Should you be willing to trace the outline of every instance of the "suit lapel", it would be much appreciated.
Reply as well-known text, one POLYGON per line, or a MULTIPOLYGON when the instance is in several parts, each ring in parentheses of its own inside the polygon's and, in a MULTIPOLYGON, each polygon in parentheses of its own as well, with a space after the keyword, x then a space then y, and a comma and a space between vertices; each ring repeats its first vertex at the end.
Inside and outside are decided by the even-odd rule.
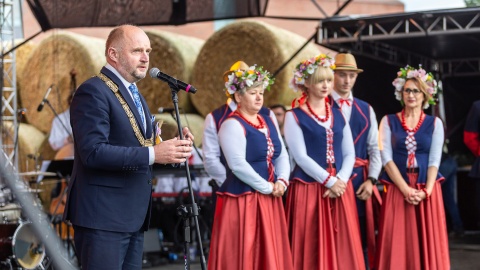
MULTIPOLYGON (((101 72, 111 79, 118 87, 120 93, 128 105, 131 111, 134 115, 138 126, 141 131, 144 138, 148 138, 145 133, 140 115, 134 102, 129 90, 125 87, 121 80, 112 72, 103 66, 101 72)), ((146 114, 145 116, 147 128, 147 133, 149 128, 151 120, 150 117, 146 117, 150 114, 146 112, 146 104, 142 95, 140 94, 141 99, 143 108, 146 114)))

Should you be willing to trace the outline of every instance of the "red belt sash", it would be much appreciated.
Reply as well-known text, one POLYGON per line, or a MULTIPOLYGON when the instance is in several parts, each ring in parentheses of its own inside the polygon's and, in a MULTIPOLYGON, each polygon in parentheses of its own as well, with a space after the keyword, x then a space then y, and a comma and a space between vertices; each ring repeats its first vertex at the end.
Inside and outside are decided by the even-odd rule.
MULTIPOLYGON (((370 265, 374 265, 374 258, 376 246, 375 235, 375 217, 375 212, 373 208, 373 199, 375 199, 379 206, 382 204, 382 199, 379 193, 378 188, 374 185, 372 189, 373 195, 372 199, 365 200, 366 214, 366 233, 368 253, 369 261, 370 265)), ((361 159, 357 157, 355 161, 354 168, 363 167, 363 171, 364 181, 368 181, 368 171, 369 159, 361 159)))

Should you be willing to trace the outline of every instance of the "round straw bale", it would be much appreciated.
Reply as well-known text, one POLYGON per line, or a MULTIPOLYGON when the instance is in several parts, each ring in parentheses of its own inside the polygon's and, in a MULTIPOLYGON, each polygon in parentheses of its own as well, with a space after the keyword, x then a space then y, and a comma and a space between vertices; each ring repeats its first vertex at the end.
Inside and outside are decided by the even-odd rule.
MULTIPOLYGON (((242 60, 248 64, 262 66, 272 74, 278 70, 307 40, 303 37, 283 29, 262 22, 252 21, 241 21, 229 25, 218 31, 206 41, 197 58, 193 72, 192 84, 196 86, 200 94, 191 96, 192 103, 200 114, 204 116, 225 102, 226 98, 224 89, 223 73, 229 69, 231 65, 237 61, 242 60)), ((264 99, 265 107, 276 103, 289 104, 297 95, 288 86, 294 68, 300 61, 319 54, 319 49, 313 44, 308 44, 283 70, 276 75, 275 84, 265 94, 264 99)))
MULTIPOLYGON (((22 79, 23 77, 27 77, 24 71, 24 69, 29 58, 31 54, 37 45, 32 41, 28 41, 22 45, 15 50, 16 73, 17 79, 17 87, 18 85, 18 81, 22 79)), ((20 44, 24 40, 16 40, 16 45, 20 44)), ((28 74, 28 77, 32 74, 28 73, 28 74)))
MULTIPOLYGON (((47 160, 53 160, 56 152, 51 148, 48 142, 48 134, 45 134, 33 126, 25 123, 19 123, 18 150, 18 172, 29 172, 41 170, 42 161, 47 160)), ((55 188, 58 181, 43 181, 38 185, 30 185, 30 187, 42 190, 38 195, 44 208, 47 209, 50 204, 51 196, 51 191, 55 188)), ((7 121, 4 130, 11 134, 9 137, 13 136, 12 122, 7 121)), ((37 176, 33 175, 26 177, 25 180, 29 181, 36 180, 37 176)), ((7 139, 7 143, 13 145, 11 139, 7 139)))
MULTIPOLYGON (((195 138, 194 141, 195 146, 200 147, 202 142, 203 136, 203 130, 204 118, 197 114, 185 114, 181 113, 180 116, 181 125, 184 127, 187 126, 195 138)), ((161 126, 161 136, 163 140, 171 139, 178 136, 178 129, 176 121, 170 114, 165 113, 161 114, 156 114, 156 119, 164 122, 161 126)))
MULTIPOLYGON (((180 80, 188 83, 191 79, 191 73, 196 58, 204 42, 205 41, 195 38, 163 31, 150 30, 146 32, 150 39, 152 50, 150 54, 150 66, 159 68, 162 71, 180 80)), ((171 91, 167 83, 156 79, 153 79, 149 77, 142 80, 138 83, 140 90, 146 99, 150 111, 156 113, 159 107, 173 107, 171 91)), ((190 94, 183 91, 178 92, 178 101, 179 107, 183 109, 183 112, 190 113, 194 111, 194 109, 189 98, 190 94)))
POLYGON ((77 87, 85 80, 97 74, 105 63, 104 49, 105 47, 105 41, 101 39, 85 36, 68 32, 58 32, 46 38, 35 48, 27 62, 27 66, 36 72, 29 74, 29 80, 20 80, 21 86, 21 103, 28 111, 26 115, 27 121, 42 131, 49 132, 54 115, 50 108, 44 108, 41 112, 37 112, 37 108, 48 88, 53 84, 55 84, 48 98, 53 108, 60 114, 69 107, 69 98, 72 92, 70 71, 74 71, 76 74, 77 87))
MULTIPOLYGON (((18 138, 18 167, 17 169, 19 172, 34 171, 36 166, 35 161, 40 162, 40 157, 41 145, 45 138, 45 134, 32 125, 24 123, 19 123, 18 138)), ((11 121, 4 121, 5 125, 4 132, 8 132, 10 135, 6 137, 3 143, 5 145, 14 145, 13 139, 14 135, 14 131, 13 126, 11 121)), ((40 166, 42 164, 36 163, 40 166)))

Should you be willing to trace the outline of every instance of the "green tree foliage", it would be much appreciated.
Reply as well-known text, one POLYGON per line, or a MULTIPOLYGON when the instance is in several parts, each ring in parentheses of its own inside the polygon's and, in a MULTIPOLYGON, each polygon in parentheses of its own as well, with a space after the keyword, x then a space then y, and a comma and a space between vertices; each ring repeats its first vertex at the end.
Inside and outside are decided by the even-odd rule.
POLYGON ((473 7, 480 6, 480 0, 464 0, 467 7, 473 7))

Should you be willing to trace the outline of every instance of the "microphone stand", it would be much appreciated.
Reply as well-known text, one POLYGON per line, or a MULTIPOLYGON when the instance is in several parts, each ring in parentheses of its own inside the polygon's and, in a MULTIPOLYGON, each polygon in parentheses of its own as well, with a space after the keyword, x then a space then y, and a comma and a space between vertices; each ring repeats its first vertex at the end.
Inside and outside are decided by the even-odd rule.
MULTIPOLYGON (((181 216, 183 220, 184 228, 184 250, 185 270, 190 270, 190 259, 189 244, 191 241, 190 222, 190 218, 193 218, 195 223, 195 229, 197 237, 198 244, 198 248, 200 251, 200 261, 202 270, 206 270, 206 262, 203 250, 202 244, 201 235, 198 222, 199 208, 195 202, 190 173, 187 159, 185 162, 185 167, 187 179, 189 194, 192 203, 189 205, 180 205, 177 209, 177 215, 181 216)), ((178 106, 178 94, 179 89, 175 83, 168 82, 172 95, 172 99, 175 111, 177 125, 179 132, 180 139, 184 140, 181 124, 178 106)))
MULTIPOLYGON (((200 153, 198 149, 199 148, 194 144, 192 145, 199 158, 202 160, 202 164, 203 162, 203 157, 200 153)), ((188 120, 186 116, 186 112, 181 109, 183 108, 179 108, 179 110, 182 110, 186 120, 187 120, 187 126, 189 126, 188 120)), ((170 114, 174 120, 178 120, 176 118, 176 115, 174 115, 174 111, 171 111, 170 114)))
POLYGON ((60 119, 58 114, 51 104, 48 99, 44 99, 44 102, 49 106, 53 113, 54 113, 55 117, 59 119, 60 123, 65 131, 66 131, 69 136, 72 137, 72 135, 67 128, 63 122, 62 119, 60 119))
MULTIPOLYGON (((12 160, 15 160, 15 156, 17 155, 18 149, 18 145, 19 129, 21 121, 22 121, 24 112, 22 111, 18 111, 19 115, 17 119, 17 124, 15 133, 14 146, 14 154, 12 158, 12 160)), ((17 169, 18 171, 18 168, 17 169)))

